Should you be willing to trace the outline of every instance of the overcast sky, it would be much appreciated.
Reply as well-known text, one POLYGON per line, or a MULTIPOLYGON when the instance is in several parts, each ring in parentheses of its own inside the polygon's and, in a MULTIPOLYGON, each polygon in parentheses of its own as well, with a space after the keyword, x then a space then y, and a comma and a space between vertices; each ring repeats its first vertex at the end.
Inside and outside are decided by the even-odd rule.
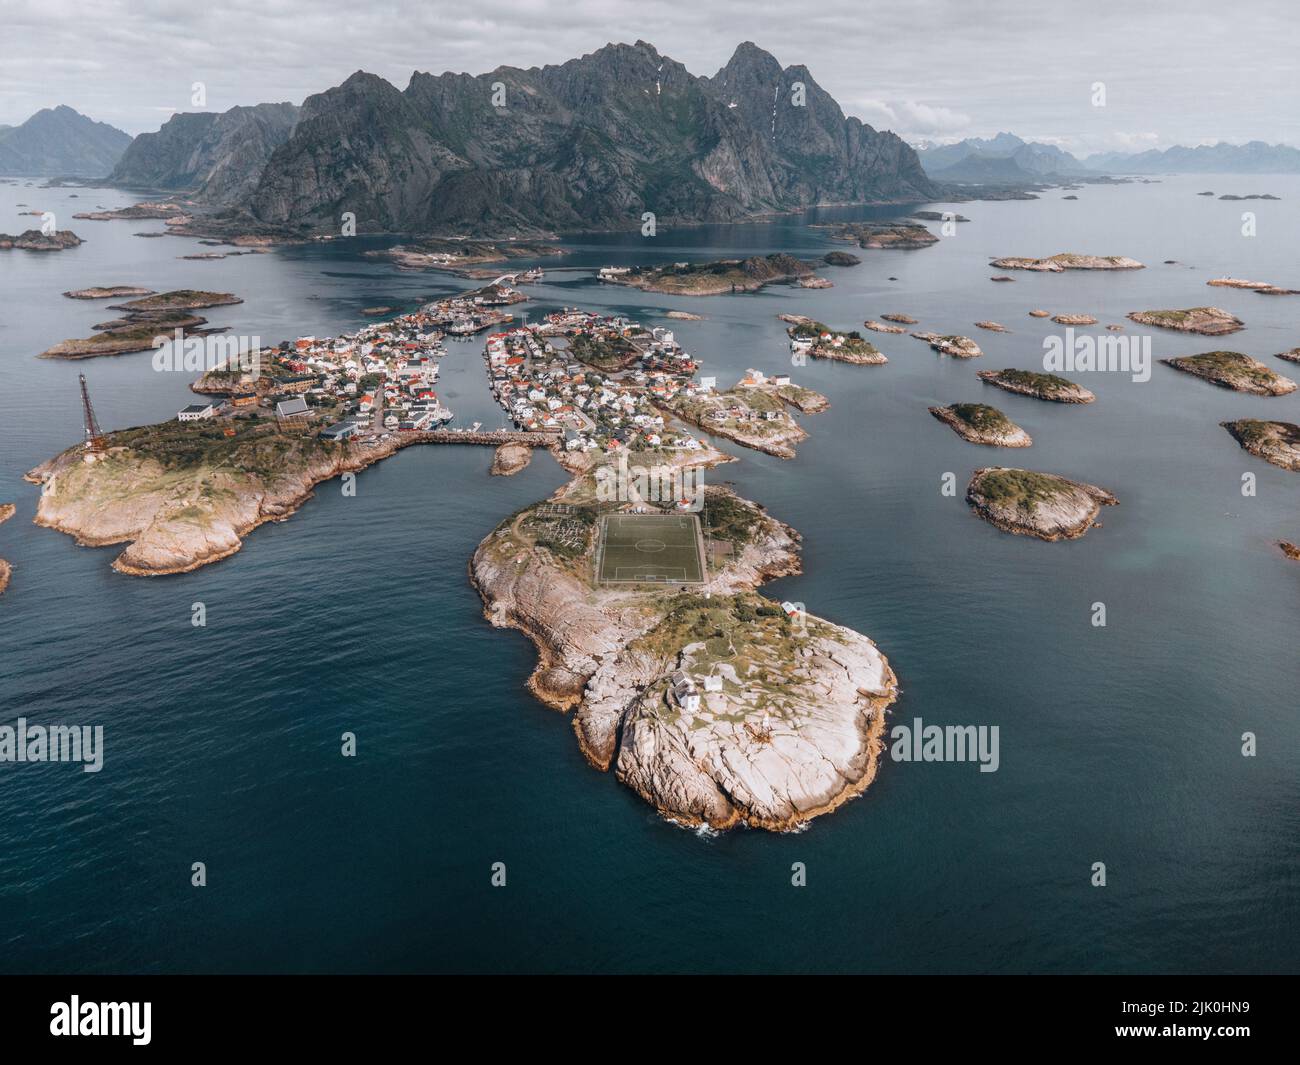
POLYGON ((647 40, 697 74, 714 74, 741 40, 751 39, 786 64, 804 63, 849 114, 912 139, 951 140, 1005 130, 1080 152, 1256 139, 1300 145, 1300 67, 1295 0, 1036 0, 890 0, 783 0, 380 0, 0 0, 7 42, 0 65, 0 124, 18 124, 40 108, 62 103, 132 133, 154 130, 176 110, 224 110, 237 104, 303 99, 364 68, 404 88, 413 70, 482 73, 504 64, 524 67, 562 62, 614 41, 647 40), (206 85, 207 108, 191 105, 191 84, 206 85), (1105 107, 1092 106, 1095 82, 1105 83, 1105 107))

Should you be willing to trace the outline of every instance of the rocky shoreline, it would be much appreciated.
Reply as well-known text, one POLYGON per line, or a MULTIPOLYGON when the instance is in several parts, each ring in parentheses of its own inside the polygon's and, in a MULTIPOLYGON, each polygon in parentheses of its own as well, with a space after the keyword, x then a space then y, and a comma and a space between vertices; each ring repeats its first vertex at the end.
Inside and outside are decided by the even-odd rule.
POLYGON ((532 449, 526 445, 514 444, 503 444, 496 449, 489 473, 496 476, 512 476, 521 471, 531 463, 532 449))
MULTIPOLYGON (((12 565, 0 557, 0 596, 5 592, 10 582, 12 571, 12 565)), ((0 524, 2 524, 14 515, 16 508, 14 504, 0 504, 0 524)))
POLYGON ((989 467, 976 470, 968 486, 966 499, 977 515, 1003 531, 1050 541, 1078 539, 1096 524, 1095 520, 1102 505, 1118 505, 1118 499, 1112 494, 1096 486, 1055 475, 1013 468, 989 467))

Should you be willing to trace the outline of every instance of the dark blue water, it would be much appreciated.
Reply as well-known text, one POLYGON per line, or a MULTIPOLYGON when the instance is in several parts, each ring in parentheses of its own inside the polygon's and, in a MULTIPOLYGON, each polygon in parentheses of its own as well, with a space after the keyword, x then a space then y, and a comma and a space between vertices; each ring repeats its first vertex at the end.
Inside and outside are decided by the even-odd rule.
MULTIPOLYGON (((362 307, 412 302, 470 285, 438 274, 406 274, 356 256, 365 245, 296 248, 211 262, 181 262, 196 241, 132 237, 160 222, 70 223, 89 243, 58 255, 0 252, 0 500, 18 503, 18 516, 0 528, 0 555, 16 566, 0 605, 0 718, 104 725, 105 769, 0 764, 0 969, 7 971, 1266 971, 1296 969, 1300 738, 1297 709, 1300 572, 1272 543, 1300 537, 1297 477, 1244 454, 1216 423, 1245 415, 1300 421, 1300 394, 1267 399, 1229 393, 1158 365, 1145 385, 1117 375, 1084 375, 1099 401, 1075 409, 993 392, 974 379, 977 368, 1041 367, 1041 338, 1060 328, 1025 316, 1034 306, 1121 322, 1127 310, 1212 303, 1236 311, 1250 327, 1225 342, 1160 334, 1156 357, 1230 347, 1264 359, 1300 343, 1300 300, 1205 287, 1221 273, 1295 286, 1300 179, 1214 176, 1080 191, 1080 201, 960 204, 970 221, 938 246, 918 252, 864 252, 860 267, 825 271, 837 287, 690 300, 600 286, 578 267, 782 250, 811 254, 833 247, 800 220, 574 241, 526 307, 532 316, 564 304, 628 312, 653 325, 672 307, 707 315, 671 328, 725 385, 747 367, 790 369, 780 312, 806 313, 843 328, 898 310, 936 331, 974 334, 987 354, 974 362, 947 361, 910 337, 874 337, 892 361, 882 368, 810 363, 793 374, 833 400, 792 462, 751 454, 716 472, 804 533, 806 573, 765 589, 872 636, 890 658, 903 684, 895 720, 1000 726, 1001 768, 886 762, 866 796, 792 836, 740 831, 711 839, 673 827, 580 757, 567 722, 522 689, 535 655, 522 635, 489 628, 465 572, 475 544, 506 514, 553 491, 566 478, 546 455, 514 479, 489 478, 486 449, 412 448, 360 475, 355 499, 327 483, 290 521, 256 530, 236 557, 187 576, 141 580, 110 571, 115 549, 87 549, 31 523, 39 493, 21 473, 79 438, 77 372, 87 372, 101 422, 110 429, 169 417, 188 400, 188 376, 154 373, 148 353, 76 364, 35 360, 34 353, 107 317, 103 304, 63 300, 63 289, 116 283, 232 289, 247 302, 210 312, 213 322, 266 341, 357 328, 362 307), (1083 541, 1048 545, 999 533, 939 492, 941 477, 1001 460, 1090 480, 1122 499, 1083 541), (994 402, 1033 434, 1034 447, 1008 456, 963 443, 924 408, 957 400, 994 402), (1016 284, 989 284, 988 256, 1066 251, 1135 255, 1149 268, 1128 274, 1017 275, 1016 284), (1279 194, 1281 202, 1226 203, 1193 195, 1203 189, 1279 194), (342 732, 357 733, 359 757, 339 757, 342 732), (1240 236, 1241 210, 1257 212, 1258 236, 1240 236), (192 862, 207 863, 208 887, 190 887, 192 862), (807 863, 808 887, 790 887, 792 862, 807 863), (1242 732, 1258 735, 1258 757, 1241 757, 1242 732), (490 886, 491 863, 506 862, 507 887, 490 886), (1009 326, 1004 336, 973 329, 985 317, 1009 326), (190 626, 192 603, 206 604, 207 628, 190 626), (1257 475, 1258 495, 1242 498, 1241 473, 1257 475), (1089 885, 1095 861, 1107 864, 1107 887, 1089 885), (1107 627, 1089 624, 1096 601, 1107 603, 1107 627)), ((462 423, 499 424, 476 344, 450 344, 439 389, 462 423)), ((129 202, 122 193, 0 185, 0 229, 26 228, 19 201, 60 214, 129 202)))

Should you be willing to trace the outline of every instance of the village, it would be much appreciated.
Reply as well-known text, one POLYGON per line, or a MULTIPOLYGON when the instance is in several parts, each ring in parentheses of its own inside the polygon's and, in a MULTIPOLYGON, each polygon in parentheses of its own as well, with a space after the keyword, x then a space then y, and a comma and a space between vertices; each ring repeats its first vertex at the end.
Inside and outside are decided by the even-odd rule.
POLYGON ((249 370, 220 367, 205 374, 193 388, 215 398, 189 405, 176 414, 179 422, 195 422, 218 418, 273 416, 280 428, 286 431, 317 431, 322 438, 338 441, 359 437, 364 442, 385 438, 389 433, 429 431, 452 421, 453 412, 442 404, 435 389, 445 336, 465 337, 513 320, 513 316, 498 309, 526 298, 505 283, 495 282, 483 288, 431 304, 420 310, 334 337, 303 336, 253 353, 249 370))
POLYGON ((702 395, 714 390, 714 378, 693 379, 700 363, 678 345, 671 330, 661 328, 647 329, 625 318, 569 309, 547 315, 544 322, 489 335, 484 353, 493 395, 513 423, 521 429, 564 433, 564 450, 581 452, 667 449, 699 451, 701 442, 680 427, 667 425, 660 407, 680 395, 702 395))

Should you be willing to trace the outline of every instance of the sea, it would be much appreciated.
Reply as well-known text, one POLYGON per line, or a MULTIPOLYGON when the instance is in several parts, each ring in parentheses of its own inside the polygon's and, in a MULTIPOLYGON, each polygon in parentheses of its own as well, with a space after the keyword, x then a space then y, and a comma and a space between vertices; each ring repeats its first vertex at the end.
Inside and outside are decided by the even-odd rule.
MULTIPOLYGON (((977 369, 1043 369, 1044 340, 1064 328, 1026 312, 1086 313, 1150 339, 1155 359, 1229 347, 1297 376, 1275 353, 1300 345, 1300 298, 1205 286, 1222 274, 1300 288, 1300 176, 1214 175, 1044 191, 1037 200, 829 209, 758 223, 572 237, 518 310, 531 318, 572 305, 667 327, 725 388, 752 366, 825 393, 831 409, 800 420, 811 435, 789 462, 732 446, 739 461, 710 472, 804 534, 804 572, 762 589, 870 636, 888 657, 902 685, 890 725, 996 726, 1000 764, 885 760, 866 794, 794 833, 696 831, 670 823, 580 754, 569 721, 526 692, 535 650, 521 633, 491 628, 466 572, 473 549, 506 515, 555 491, 567 477, 545 453, 514 478, 489 477, 490 450, 471 446, 410 448, 358 475, 355 496, 328 482, 289 520, 256 529, 235 556, 186 575, 142 579, 111 570, 118 548, 88 548, 32 522, 40 493, 22 474, 82 438, 81 373, 105 430, 169 419, 192 399, 189 374, 154 370, 152 352, 71 362, 34 356, 112 315, 104 303, 67 300, 64 290, 114 284, 234 291, 244 303, 201 313, 235 335, 276 341, 357 330, 377 304, 409 309, 481 283, 363 257, 394 238, 339 240, 209 261, 181 259, 208 249, 151 221, 73 221, 73 213, 137 201, 118 190, 0 183, 0 230, 21 232, 48 210, 86 242, 62 253, 0 252, 0 501, 18 505, 0 537, 14 579, 0 601, 0 723, 102 725, 104 767, 0 762, 0 971, 15 973, 655 972, 660 973, 1217 973, 1295 971, 1300 953, 1300 569, 1275 543, 1300 539, 1300 479, 1243 452, 1218 423, 1246 416, 1300 422, 1300 392, 1276 399, 1238 394, 1156 364, 1144 383, 1116 371, 1072 374, 1098 397, 1086 407, 1038 402, 981 385, 977 369), (1081 541, 1049 543, 1003 533, 975 517, 961 496, 974 469, 1017 464, 1098 484, 1120 498, 1081 541), (597 266, 857 250, 861 265, 821 271, 835 286, 690 299, 599 283, 597 266), (779 313, 804 314, 844 330, 891 312, 915 316, 919 329, 973 336, 984 356, 954 361, 909 336, 872 334, 888 365, 793 364, 779 313), (864 251, 833 242, 815 223, 895 217, 917 207, 962 213, 934 247, 864 251), (1008 453, 967 444, 926 412, 928 405, 993 403, 1033 435, 1032 448, 1008 453), (1127 311, 1209 305, 1235 312, 1248 328, 1218 340, 1134 326, 1127 311), (1068 252, 1137 257, 1143 271, 999 274, 990 257, 1068 252), (1217 196, 1265 193, 1279 200, 1222 201, 1217 196)), ((504 424, 488 390, 480 340, 448 342, 439 387, 459 426, 504 424)))

